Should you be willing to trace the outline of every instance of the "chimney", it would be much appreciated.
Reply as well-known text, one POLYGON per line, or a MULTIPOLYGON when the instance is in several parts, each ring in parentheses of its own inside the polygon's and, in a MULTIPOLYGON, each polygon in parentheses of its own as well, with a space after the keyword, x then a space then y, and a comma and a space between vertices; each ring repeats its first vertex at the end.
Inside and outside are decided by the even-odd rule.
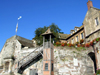
POLYGON ((87 4, 88 10, 92 7, 93 7, 92 1, 88 0, 87 4))

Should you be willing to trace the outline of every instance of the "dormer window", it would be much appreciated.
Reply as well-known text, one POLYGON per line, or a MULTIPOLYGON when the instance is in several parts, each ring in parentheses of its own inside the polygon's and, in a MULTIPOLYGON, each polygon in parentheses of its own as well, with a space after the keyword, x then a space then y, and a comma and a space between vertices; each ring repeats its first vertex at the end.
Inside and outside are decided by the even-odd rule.
POLYGON ((95 24, 98 25, 99 25, 99 22, 97 16, 95 19, 95 24))
POLYGON ((73 31, 71 31, 71 36, 73 33, 73 31))
POLYGON ((75 28, 75 32, 77 32, 77 28, 75 28))

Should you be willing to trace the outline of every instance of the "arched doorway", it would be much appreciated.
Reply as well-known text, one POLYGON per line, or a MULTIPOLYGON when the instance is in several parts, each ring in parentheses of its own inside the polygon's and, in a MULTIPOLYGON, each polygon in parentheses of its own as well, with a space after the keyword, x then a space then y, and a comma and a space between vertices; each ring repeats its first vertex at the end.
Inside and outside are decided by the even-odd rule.
POLYGON ((88 57, 90 57, 94 64, 94 70, 96 74, 96 69, 97 69, 96 65, 95 54, 96 53, 91 52, 87 54, 90 56, 88 57))

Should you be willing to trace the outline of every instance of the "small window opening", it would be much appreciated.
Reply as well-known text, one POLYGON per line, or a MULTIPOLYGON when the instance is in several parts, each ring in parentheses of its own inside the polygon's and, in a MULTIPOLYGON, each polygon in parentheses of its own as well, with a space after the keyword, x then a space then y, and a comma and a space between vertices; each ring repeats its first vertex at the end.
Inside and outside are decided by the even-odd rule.
POLYGON ((48 70, 48 63, 45 63, 45 70, 48 70))

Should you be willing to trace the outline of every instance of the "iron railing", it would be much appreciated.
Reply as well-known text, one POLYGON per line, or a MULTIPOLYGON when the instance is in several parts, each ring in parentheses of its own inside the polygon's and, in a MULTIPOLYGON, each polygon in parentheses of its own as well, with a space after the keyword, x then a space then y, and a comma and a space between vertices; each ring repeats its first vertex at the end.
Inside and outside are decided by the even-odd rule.
POLYGON ((32 59, 34 58, 43 51, 43 45, 41 45, 41 46, 37 48, 32 52, 26 56, 18 62, 18 68, 19 68, 23 65, 28 62, 32 59), (36 51, 37 51, 37 52, 36 53, 36 51))

